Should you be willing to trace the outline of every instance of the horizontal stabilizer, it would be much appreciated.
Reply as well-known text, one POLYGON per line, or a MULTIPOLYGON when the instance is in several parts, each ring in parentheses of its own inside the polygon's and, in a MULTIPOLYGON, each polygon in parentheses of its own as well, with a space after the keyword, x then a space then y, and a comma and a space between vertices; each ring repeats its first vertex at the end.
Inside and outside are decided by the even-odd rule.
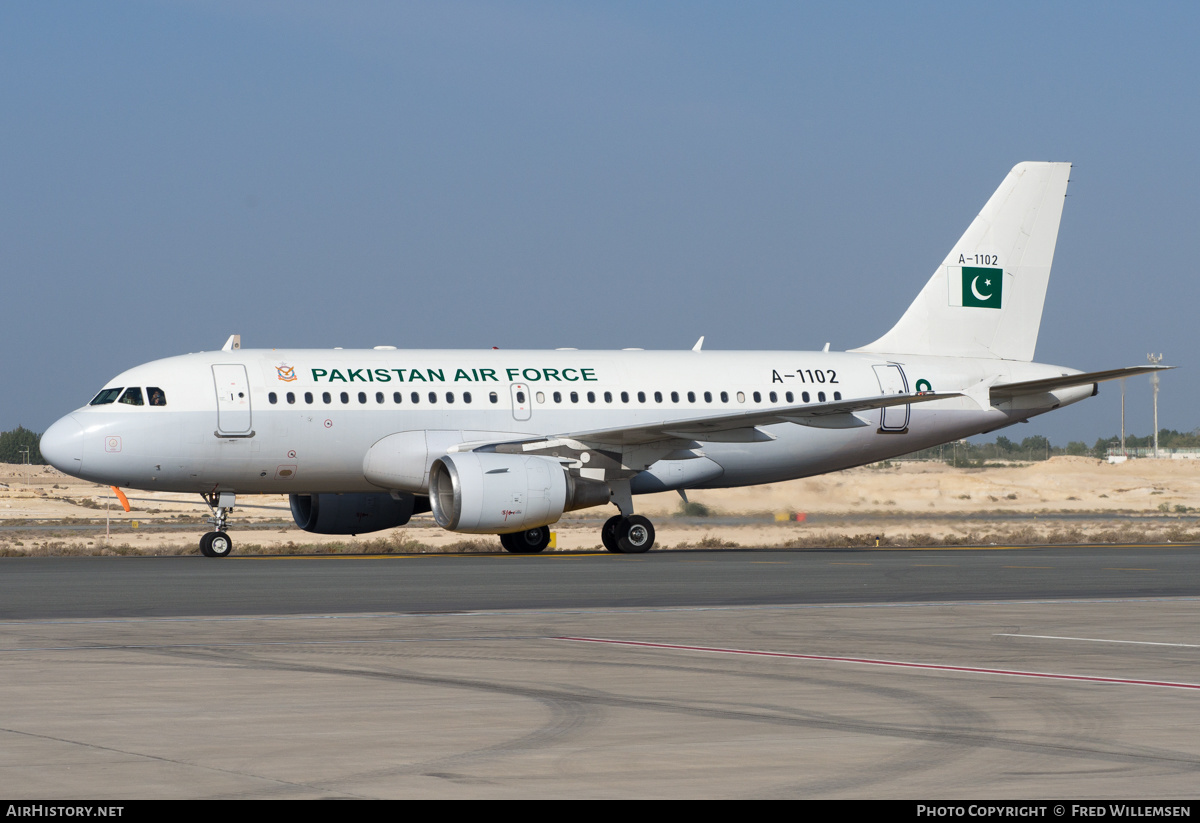
POLYGON ((990 399, 993 404, 1013 397, 1040 394, 1060 389, 1102 382, 1170 369, 1175 367, 1161 366, 1137 366, 1086 373, 1066 374, 1058 377, 990 386, 990 399))

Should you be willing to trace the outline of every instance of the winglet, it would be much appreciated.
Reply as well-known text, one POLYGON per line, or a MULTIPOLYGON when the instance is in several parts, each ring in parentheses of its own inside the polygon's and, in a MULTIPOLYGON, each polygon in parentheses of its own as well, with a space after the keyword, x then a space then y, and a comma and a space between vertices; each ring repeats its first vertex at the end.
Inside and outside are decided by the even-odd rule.
POLYGON ((240 334, 233 334, 228 339, 222 348, 222 351, 231 351, 240 349, 241 345, 240 334))
POLYGON ((697 352, 701 351, 702 347, 705 337, 701 336, 696 343, 692 348, 692 350, 697 352))

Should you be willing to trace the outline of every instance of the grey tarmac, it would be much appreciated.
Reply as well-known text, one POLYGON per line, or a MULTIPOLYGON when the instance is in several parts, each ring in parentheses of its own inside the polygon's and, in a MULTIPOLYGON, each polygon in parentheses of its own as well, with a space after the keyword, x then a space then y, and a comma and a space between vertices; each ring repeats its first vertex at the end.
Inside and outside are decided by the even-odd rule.
POLYGON ((352 558, 15 558, 0 560, 0 792, 10 798, 654 797, 1187 798, 1200 778, 1200 620, 1200 550, 1193 546, 891 551, 683 551, 632 557, 574 554, 352 558))

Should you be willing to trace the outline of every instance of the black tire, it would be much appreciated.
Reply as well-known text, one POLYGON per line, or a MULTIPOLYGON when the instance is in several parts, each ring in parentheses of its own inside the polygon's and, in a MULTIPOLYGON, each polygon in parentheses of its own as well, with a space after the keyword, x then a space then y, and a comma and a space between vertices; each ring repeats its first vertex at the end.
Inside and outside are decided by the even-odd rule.
POLYGON ((637 515, 633 515, 624 519, 618 524, 616 531, 618 549, 622 553, 644 553, 650 550, 654 544, 655 534, 653 525, 647 518, 637 515))
POLYGON ((211 549, 212 539, 216 532, 210 532, 205 534, 201 537, 199 545, 202 555, 206 557, 210 557, 214 556, 211 549))
POLYGON ((209 543, 209 552, 208 556, 219 558, 227 557, 232 553, 233 547, 232 541, 228 534, 219 531, 207 534, 206 537, 210 538, 209 543))
POLYGON ((606 521, 603 526, 601 532, 602 543, 605 549, 612 553, 621 553, 621 549, 617 546, 617 528, 622 519, 622 515, 615 515, 606 521))
POLYGON ((551 535, 548 526, 543 526, 521 532, 500 535, 501 542, 507 552, 523 554, 541 553, 549 544, 551 535))

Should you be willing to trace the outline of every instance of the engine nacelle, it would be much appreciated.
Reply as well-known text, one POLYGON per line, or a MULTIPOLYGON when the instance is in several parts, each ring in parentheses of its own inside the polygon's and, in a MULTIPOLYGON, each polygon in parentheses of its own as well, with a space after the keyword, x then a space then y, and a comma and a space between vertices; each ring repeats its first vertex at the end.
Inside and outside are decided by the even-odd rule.
POLYGON ((488 534, 517 532, 553 523, 560 519, 564 511, 607 503, 610 493, 607 484, 571 477, 559 460, 545 457, 482 452, 465 452, 446 455, 433 462, 429 478, 430 502, 436 523, 446 529, 465 533, 488 534))
POLYGON ((337 494, 326 493, 317 495, 290 494, 290 506, 294 520, 298 527, 311 533, 349 535, 372 532, 405 525, 416 511, 428 510, 419 505, 414 495, 402 494, 395 497, 386 493, 359 493, 337 494))

